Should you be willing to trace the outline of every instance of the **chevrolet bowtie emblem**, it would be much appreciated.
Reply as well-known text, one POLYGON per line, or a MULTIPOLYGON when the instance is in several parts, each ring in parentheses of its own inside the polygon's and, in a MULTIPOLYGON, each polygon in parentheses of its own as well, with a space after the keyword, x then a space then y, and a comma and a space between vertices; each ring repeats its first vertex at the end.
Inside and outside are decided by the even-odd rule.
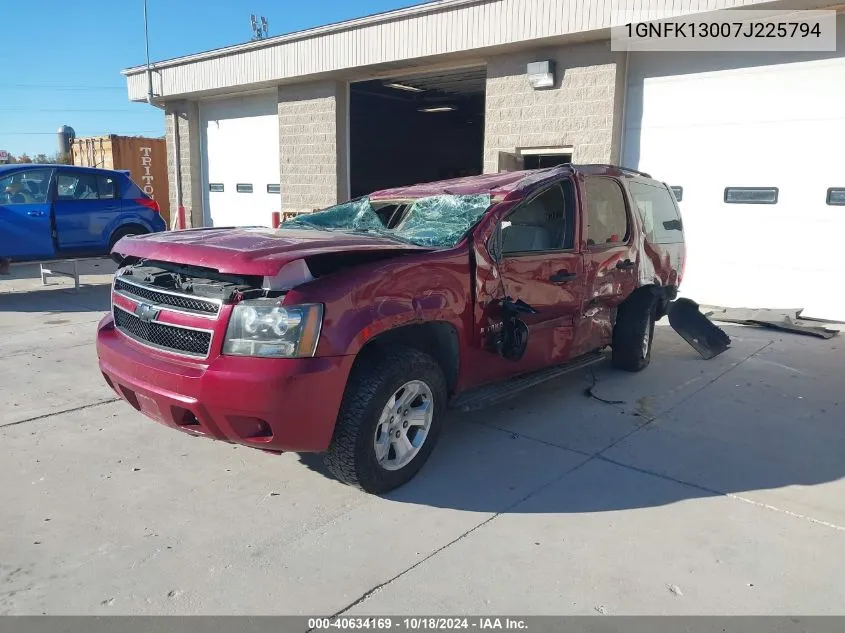
POLYGON ((135 313, 143 322, 150 322, 155 320, 159 313, 160 309, 149 304, 144 303, 140 303, 136 306, 135 313))

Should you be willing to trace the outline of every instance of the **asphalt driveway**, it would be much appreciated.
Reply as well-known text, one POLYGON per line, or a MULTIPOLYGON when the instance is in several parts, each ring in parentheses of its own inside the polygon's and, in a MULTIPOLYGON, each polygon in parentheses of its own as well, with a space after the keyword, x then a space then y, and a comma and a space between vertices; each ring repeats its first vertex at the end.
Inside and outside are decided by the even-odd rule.
POLYGON ((78 294, 61 278, 42 288, 35 267, 16 267, 0 288, 0 614, 595 614, 845 614, 842 562, 845 558, 845 337, 822 340, 752 328, 725 327, 734 340, 730 351, 704 362, 666 325, 657 328, 652 366, 636 376, 598 366, 595 393, 613 405, 583 395, 592 378, 589 371, 546 384, 495 410, 453 415, 434 455, 416 480, 385 498, 372 497, 330 480, 314 456, 277 456, 178 434, 153 423, 115 399, 97 370, 93 338, 96 324, 108 304, 110 262, 90 262, 78 294))

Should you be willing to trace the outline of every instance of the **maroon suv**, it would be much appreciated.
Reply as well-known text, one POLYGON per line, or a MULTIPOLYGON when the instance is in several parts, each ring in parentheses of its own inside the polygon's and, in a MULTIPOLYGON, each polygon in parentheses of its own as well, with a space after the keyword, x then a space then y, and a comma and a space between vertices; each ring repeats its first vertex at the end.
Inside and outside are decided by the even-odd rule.
POLYGON ((480 176, 386 190, 286 222, 279 228, 214 228, 124 238, 115 249, 123 261, 113 281, 112 310, 99 325, 97 346, 102 373, 110 386, 133 407, 165 425, 190 433, 271 451, 323 451, 328 468, 340 479, 370 492, 383 492, 406 482, 420 469, 436 443, 447 407, 474 408, 507 397, 515 391, 602 358, 600 351, 610 345, 615 367, 638 372, 649 363, 654 324, 677 294, 684 263, 684 238, 677 204, 668 186, 638 172, 602 165, 584 165, 480 176))

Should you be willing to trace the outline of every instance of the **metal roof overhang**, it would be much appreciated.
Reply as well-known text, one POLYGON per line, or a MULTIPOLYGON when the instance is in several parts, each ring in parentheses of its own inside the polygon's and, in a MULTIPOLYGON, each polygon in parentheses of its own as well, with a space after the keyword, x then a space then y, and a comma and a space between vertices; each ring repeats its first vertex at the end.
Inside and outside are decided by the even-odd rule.
MULTIPOLYGON (((151 65, 154 97, 157 102, 258 89, 289 83, 331 78, 362 80, 394 71, 405 73, 413 69, 483 64, 486 56, 522 48, 564 44, 607 38, 610 27, 620 23, 620 0, 439 0, 416 6, 159 62, 151 65)), ((760 0, 660 0, 661 10, 674 15, 743 7, 774 8, 783 2, 760 0)), ((145 101, 147 94, 146 66, 136 66, 121 72, 127 78, 128 96, 131 101, 145 101)), ((635 21, 641 8, 627 10, 626 21, 635 21)), ((820 0, 801 0, 808 5, 830 4, 820 0)), ((639 6, 654 8, 649 2, 634 2, 639 6)))

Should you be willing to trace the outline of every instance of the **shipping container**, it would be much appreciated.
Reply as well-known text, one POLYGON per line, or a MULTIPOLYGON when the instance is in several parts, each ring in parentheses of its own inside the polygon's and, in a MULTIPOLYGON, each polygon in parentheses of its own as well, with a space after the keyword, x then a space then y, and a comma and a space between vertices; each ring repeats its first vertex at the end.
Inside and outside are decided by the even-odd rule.
POLYGON ((171 222, 167 167, 167 156, 165 140, 161 138, 151 138, 108 135, 106 136, 78 138, 72 143, 72 157, 74 165, 119 170, 128 170, 133 181, 139 185, 144 191, 158 202, 162 216, 170 228, 171 222))

